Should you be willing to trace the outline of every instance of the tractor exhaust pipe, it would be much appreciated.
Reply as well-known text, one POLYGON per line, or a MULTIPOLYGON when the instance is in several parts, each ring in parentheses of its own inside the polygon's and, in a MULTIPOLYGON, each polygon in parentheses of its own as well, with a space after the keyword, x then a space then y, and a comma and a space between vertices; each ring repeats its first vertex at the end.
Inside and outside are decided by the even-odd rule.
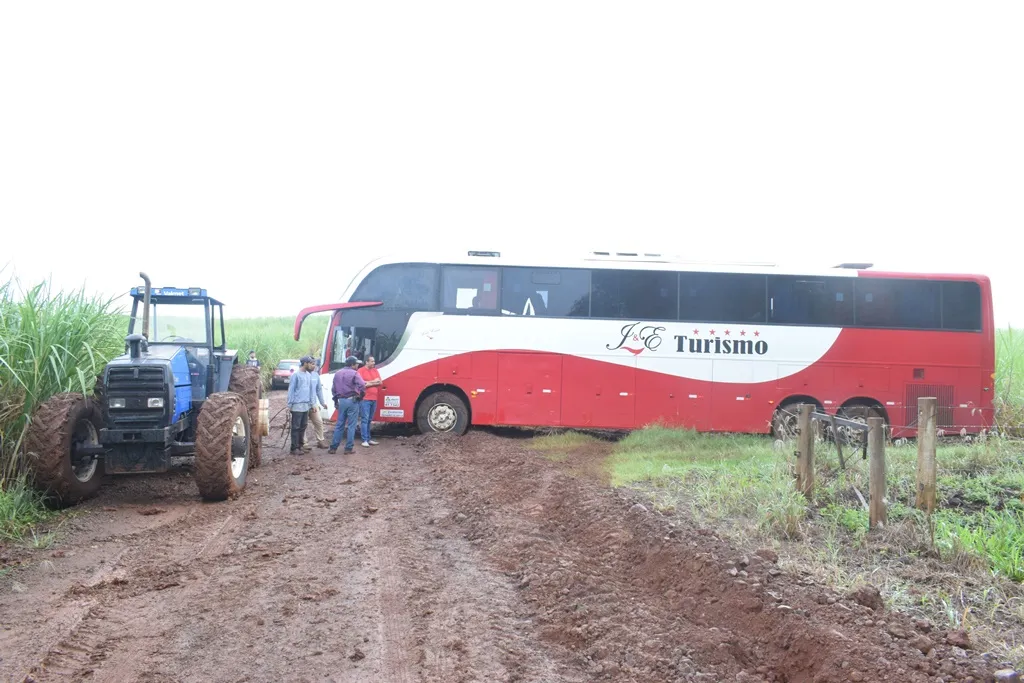
POLYGON ((142 336, 148 341, 150 304, 151 288, 151 282, 149 277, 145 273, 140 272, 140 277, 145 281, 144 306, 142 328, 142 336))

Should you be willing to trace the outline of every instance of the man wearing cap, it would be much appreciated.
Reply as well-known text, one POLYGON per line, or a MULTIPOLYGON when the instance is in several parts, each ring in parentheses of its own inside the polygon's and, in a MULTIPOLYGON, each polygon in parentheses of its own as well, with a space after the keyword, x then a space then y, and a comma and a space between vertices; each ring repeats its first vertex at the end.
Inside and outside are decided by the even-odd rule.
POLYGON ((345 359, 345 367, 334 374, 332 388, 332 395, 337 409, 335 429, 329 453, 334 454, 340 444, 343 430, 347 432, 344 453, 349 454, 354 451, 354 440, 358 419, 358 405, 366 389, 366 383, 359 375, 355 368, 359 361, 356 357, 350 356, 345 359))
POLYGON ((259 368, 260 367, 260 363, 256 356, 255 350, 250 350, 248 359, 246 363, 247 366, 259 368))
POLYGON ((287 404, 292 415, 291 428, 291 455, 300 455, 304 453, 303 439, 308 423, 309 412, 317 403, 317 388, 320 379, 311 371, 315 360, 307 355, 300 358, 300 369, 292 375, 288 390, 287 404))

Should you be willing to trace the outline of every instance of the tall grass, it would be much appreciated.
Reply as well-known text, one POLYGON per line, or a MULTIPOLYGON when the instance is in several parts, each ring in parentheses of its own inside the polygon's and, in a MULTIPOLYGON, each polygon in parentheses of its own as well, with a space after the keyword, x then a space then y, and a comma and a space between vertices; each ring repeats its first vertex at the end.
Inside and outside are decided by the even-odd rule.
POLYGON ((294 320, 290 318, 269 318, 225 319, 225 331, 228 347, 239 350, 240 362, 244 363, 250 350, 255 350, 261 365, 261 375, 265 388, 270 387, 270 379, 277 364, 284 359, 296 359, 307 354, 320 357, 324 338, 330 318, 329 314, 308 317, 304 323, 300 342, 293 339, 293 328, 294 320))
POLYGON ((996 337, 996 374, 995 403, 997 423, 1012 432, 1018 432, 1024 425, 1024 332, 1010 328, 998 330, 996 337))
POLYGON ((120 329, 112 299, 86 295, 84 291, 52 292, 47 281, 23 291, 16 279, 0 283, 0 438, 2 442, 2 457, 0 461, 0 487, 5 486, 18 468, 17 456, 32 414, 37 406, 56 393, 71 391, 92 392, 97 375, 110 358, 124 350, 124 331, 120 329))

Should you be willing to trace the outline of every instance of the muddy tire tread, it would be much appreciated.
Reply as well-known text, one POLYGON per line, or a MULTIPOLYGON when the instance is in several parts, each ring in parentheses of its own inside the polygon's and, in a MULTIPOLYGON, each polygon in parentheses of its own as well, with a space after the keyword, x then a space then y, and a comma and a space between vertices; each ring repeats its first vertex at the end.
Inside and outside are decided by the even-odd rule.
POLYGON ((102 417, 96 401, 79 393, 61 393, 53 396, 42 404, 34 413, 25 438, 25 450, 31 478, 36 488, 55 497, 61 506, 73 505, 94 495, 101 486, 104 474, 102 459, 98 464, 94 477, 88 482, 79 482, 70 471, 69 456, 74 427, 81 419, 89 420, 99 430, 102 426, 102 417))
MULTIPOLYGON (((231 475, 230 468, 232 437, 232 428, 236 417, 240 416, 248 423, 248 412, 241 396, 233 393, 224 392, 210 395, 201 409, 197 422, 197 433, 195 445, 195 481, 202 497, 207 500, 218 501, 237 496, 241 490, 231 475)), ((251 426, 247 424, 247 429, 251 430, 251 426)))
POLYGON ((228 391, 240 395, 245 404, 249 415, 250 433, 250 444, 249 467, 251 469, 260 467, 262 460, 262 436, 258 431, 259 417, 259 401, 262 397, 262 383, 259 369, 251 366, 236 365, 232 369, 228 391))

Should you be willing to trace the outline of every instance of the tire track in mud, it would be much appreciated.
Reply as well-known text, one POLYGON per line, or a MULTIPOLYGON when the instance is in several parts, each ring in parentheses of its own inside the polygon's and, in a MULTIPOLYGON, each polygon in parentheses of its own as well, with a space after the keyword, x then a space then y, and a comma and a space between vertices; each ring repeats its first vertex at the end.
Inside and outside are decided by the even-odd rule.
MULTIPOLYGON (((587 680, 562 661, 560 652, 536 640, 529 618, 507 576, 482 564, 480 548, 454 526, 433 472, 409 442, 389 440, 369 454, 361 452, 349 458, 317 456, 271 458, 260 471, 261 481, 238 500, 218 504, 186 503, 182 514, 171 500, 163 499, 167 523, 99 541, 102 568, 68 576, 58 600, 65 606, 63 631, 35 654, 31 680, 148 681, 350 681, 383 680, 438 682, 487 680, 574 683, 587 680)), ((66 546, 71 555, 84 549, 71 538, 66 546)), ((99 540, 92 534, 83 534, 84 544, 99 540)), ((96 505, 118 503, 107 496, 96 505)))
POLYGON ((593 470, 592 463, 552 463, 512 440, 499 440, 482 431, 459 438, 433 437, 425 448, 425 457, 436 468, 451 505, 464 513, 456 521, 466 538, 482 542, 488 562, 518 579, 519 595, 531 611, 538 639, 564 649, 567 658, 594 681, 709 681, 726 680, 825 683, 851 680, 950 681, 990 681, 991 663, 957 653, 939 638, 925 636, 906 615, 880 614, 854 600, 802 582, 775 567, 776 557, 770 550, 743 553, 683 518, 670 521, 638 504, 639 496, 609 489, 588 477, 569 476, 568 472, 593 470), (886 626, 896 624, 904 638, 891 637, 886 626))
POLYGON ((410 680, 435 682, 466 681, 549 681, 553 683, 576 683, 586 680, 577 673, 567 672, 557 656, 535 640, 526 613, 504 575, 483 565, 478 545, 465 538, 447 521, 455 515, 439 494, 434 473, 426 470, 419 454, 412 453, 411 458, 391 461, 385 473, 379 473, 374 492, 366 498, 371 506, 390 498, 393 507, 374 513, 373 535, 385 542, 376 552, 381 573, 378 583, 378 608, 381 612, 382 670, 388 672, 387 680, 410 680))
POLYGON ((143 675, 152 674, 147 657, 158 653, 159 646, 148 645, 148 641, 162 638, 162 631, 153 629, 160 624, 146 618, 149 614, 143 607, 155 598, 152 594, 184 585, 193 564, 211 547, 224 546, 222 533, 235 517, 230 514, 224 520, 214 519, 197 528, 192 515, 185 515, 162 527, 162 531, 177 537, 173 540, 156 537, 148 529, 135 545, 125 547, 99 572, 84 583, 76 583, 67 592, 67 596, 82 596, 87 607, 83 616, 58 644, 43 657, 40 670, 32 675, 37 682, 95 677, 98 669, 109 670, 112 678, 120 680, 140 680, 143 675), (205 539, 197 549, 179 541, 182 536, 196 534, 205 539))
POLYGON ((380 575, 378 600, 381 614, 378 631, 382 646, 381 667, 395 683, 409 683, 411 679, 408 657, 412 644, 406 611, 407 598, 400 579, 400 570, 396 549, 387 546, 376 548, 375 557, 380 575))

